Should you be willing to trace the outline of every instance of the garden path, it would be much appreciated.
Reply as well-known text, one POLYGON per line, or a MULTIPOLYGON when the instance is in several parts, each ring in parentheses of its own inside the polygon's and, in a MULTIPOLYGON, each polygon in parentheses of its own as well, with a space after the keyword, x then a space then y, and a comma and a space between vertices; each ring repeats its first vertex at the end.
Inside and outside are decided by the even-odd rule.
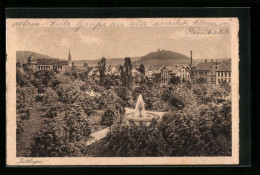
POLYGON ((87 142, 87 146, 92 144, 93 143, 94 143, 103 138, 106 137, 106 136, 109 131, 109 127, 106 128, 101 130, 93 133, 90 135, 94 138, 92 139, 91 140, 87 142))

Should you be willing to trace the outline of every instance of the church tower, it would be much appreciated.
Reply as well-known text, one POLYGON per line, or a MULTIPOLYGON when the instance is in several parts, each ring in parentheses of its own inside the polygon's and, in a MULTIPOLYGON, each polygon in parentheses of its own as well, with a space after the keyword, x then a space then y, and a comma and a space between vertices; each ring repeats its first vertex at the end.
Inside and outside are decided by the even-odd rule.
POLYGON ((70 51, 69 49, 68 61, 68 65, 71 67, 72 67, 72 63, 70 51))

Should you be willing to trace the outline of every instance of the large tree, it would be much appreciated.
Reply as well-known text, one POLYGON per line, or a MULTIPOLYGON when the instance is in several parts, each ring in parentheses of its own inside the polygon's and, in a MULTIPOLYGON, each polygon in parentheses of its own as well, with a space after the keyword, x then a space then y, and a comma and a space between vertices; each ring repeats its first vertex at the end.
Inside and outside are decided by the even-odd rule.
POLYGON ((64 105, 49 109, 46 114, 45 119, 45 124, 43 128, 39 132, 38 136, 34 138, 34 142, 31 148, 31 156, 36 157, 77 157, 84 156, 87 148, 87 142, 92 138, 90 135, 92 131, 91 123, 87 117, 83 109, 79 105, 69 104, 68 105, 64 105))
POLYGON ((142 64, 140 64, 139 71, 141 74, 141 82, 144 83, 145 81, 145 66, 142 64))
POLYGON ((127 57, 125 59, 124 66, 120 66, 121 78, 121 80, 125 86, 130 87, 131 84, 133 79, 132 73, 132 69, 133 67, 131 62, 131 58, 127 57))
POLYGON ((139 70, 142 75, 145 76, 145 66, 142 64, 140 64, 139 70))
POLYGON ((98 63, 99 72, 100 76, 100 83, 101 85, 104 84, 105 80, 106 64, 106 58, 102 57, 102 58, 98 63))

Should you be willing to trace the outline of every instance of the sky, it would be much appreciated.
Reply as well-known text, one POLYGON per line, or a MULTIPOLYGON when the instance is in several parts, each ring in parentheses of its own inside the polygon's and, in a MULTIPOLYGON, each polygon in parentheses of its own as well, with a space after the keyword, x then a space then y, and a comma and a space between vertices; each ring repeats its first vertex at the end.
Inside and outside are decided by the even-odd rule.
MULTIPOLYGON (((69 50, 70 50, 72 56, 72 60, 88 60, 99 59, 104 56, 108 59, 113 58, 136 57, 143 56, 151 52, 164 49, 180 53, 190 57, 190 50, 193 50, 193 59, 206 59, 229 58, 231 57, 231 41, 230 34, 214 35, 210 35, 198 34, 194 35, 186 33, 189 27, 175 27, 117 27, 96 28, 95 30, 92 28, 84 28, 77 31, 72 27, 38 27, 32 28, 28 27, 22 28, 17 28, 16 35, 17 47, 17 51, 31 51, 62 59, 67 59, 69 50)), ((199 31, 205 29, 202 27, 195 27, 195 29, 199 31)))

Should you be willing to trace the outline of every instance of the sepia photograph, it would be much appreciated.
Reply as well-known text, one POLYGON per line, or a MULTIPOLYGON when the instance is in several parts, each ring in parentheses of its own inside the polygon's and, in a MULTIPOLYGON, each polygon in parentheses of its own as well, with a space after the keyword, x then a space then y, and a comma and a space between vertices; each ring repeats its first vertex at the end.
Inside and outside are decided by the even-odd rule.
POLYGON ((208 164, 239 164, 239 72, 238 35, 239 23, 238 18, 103 18, 78 19, 7 19, 6 45, 7 95, 7 164, 12 165, 185 165, 208 164))

